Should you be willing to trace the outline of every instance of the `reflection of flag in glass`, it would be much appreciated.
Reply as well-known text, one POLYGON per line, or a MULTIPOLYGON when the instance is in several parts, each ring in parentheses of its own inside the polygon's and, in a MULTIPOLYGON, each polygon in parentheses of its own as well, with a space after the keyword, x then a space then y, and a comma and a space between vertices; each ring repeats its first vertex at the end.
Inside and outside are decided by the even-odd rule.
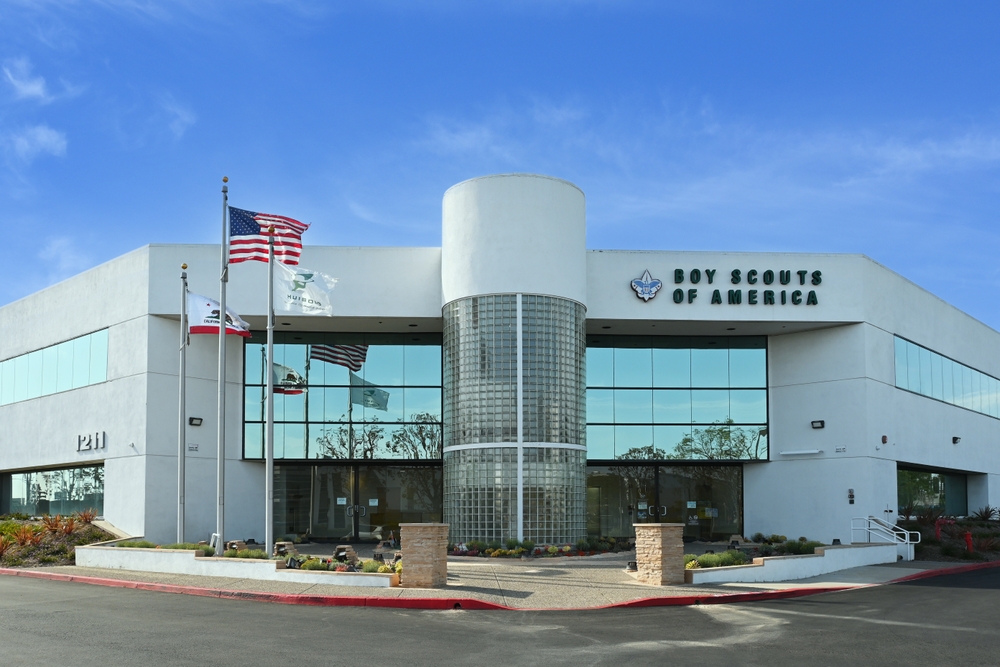
POLYGON ((367 355, 368 345, 311 345, 309 358, 344 366, 355 372, 360 371, 367 355))
POLYGON ((306 381, 298 372, 291 368, 277 363, 273 363, 272 368, 274 389, 274 393, 294 395, 304 393, 306 389, 306 381))
POLYGON ((351 403, 378 410, 387 411, 388 407, 389 393, 373 384, 366 381, 350 372, 350 383, 351 403))

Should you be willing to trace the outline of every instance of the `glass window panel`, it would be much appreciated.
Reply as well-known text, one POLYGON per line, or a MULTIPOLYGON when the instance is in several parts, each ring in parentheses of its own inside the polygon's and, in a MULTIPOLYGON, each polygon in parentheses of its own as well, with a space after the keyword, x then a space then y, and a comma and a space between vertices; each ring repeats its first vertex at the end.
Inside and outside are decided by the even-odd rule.
POLYGON ((652 353, 650 349, 614 349, 614 381, 616 387, 652 387, 652 353))
POLYGON ((57 391, 65 391, 73 388, 73 355, 74 349, 71 340, 57 346, 58 353, 57 368, 57 391))
POLYGON ((336 458, 349 458, 350 449, 348 445, 349 441, 349 433, 353 433, 354 428, 361 429, 359 425, 350 426, 346 424, 321 424, 311 423, 309 437, 310 441, 308 454, 310 458, 321 458, 325 459, 336 458))
POLYGON ((906 358, 906 342, 897 337, 894 340, 895 372, 895 380, 896 386, 905 389, 909 388, 908 382, 906 358))
POLYGON ((674 456, 678 448, 685 440, 690 438, 691 434, 691 426, 654 426, 654 444, 657 451, 656 458, 666 458, 674 456))
POLYGON ((28 360, 27 355, 21 355, 13 360, 14 362, 14 402, 26 400, 28 391, 28 360))
POLYGON ((0 366, 0 405, 5 405, 14 401, 14 360, 5 360, 0 366))
POLYGON ((263 367, 264 345, 253 343, 247 343, 245 346, 245 380, 246 384, 262 384, 266 381, 263 375, 263 367))
POLYGON ((691 349, 692 361, 692 387, 729 387, 729 358, 728 349, 691 349))
POLYGON ((943 357, 942 367, 943 381, 943 400, 951 403, 955 403, 954 374, 954 361, 943 357))
POLYGON ((977 371, 973 371, 973 387, 972 394, 973 400, 972 409, 979 412, 982 412, 982 381, 983 377, 981 373, 977 371))
POLYGON ((298 459, 305 458, 305 424, 275 424, 275 458, 298 459))
POLYGON ((653 427, 649 425, 615 426, 615 458, 648 458, 652 455, 653 445, 653 427))
POLYGON ((589 425, 586 427, 587 435, 587 457, 590 459, 614 459, 614 426, 595 426, 589 425))
POLYGON ((367 381, 379 385, 394 385, 399 386, 404 384, 404 345, 371 345, 368 349, 367 357, 362 369, 363 378, 367 381))
POLYGON ((587 348, 586 354, 587 372, 587 385, 598 387, 614 387, 614 348, 587 348))
POLYGON ((245 424, 244 429, 245 434, 244 451, 244 457, 250 459, 263 458, 263 427, 259 424, 245 424))
POLYGON ((408 388, 403 391, 403 402, 405 410, 404 421, 427 421, 440 422, 442 418, 442 410, 441 406, 442 394, 440 389, 422 388, 408 388))
POLYGON ((932 377, 932 392, 931 396, 936 399, 940 400, 944 400, 943 377, 943 358, 935 353, 932 357, 931 371, 932 377))
POLYGON ((263 401, 265 393, 264 387, 245 387, 244 414, 245 421, 263 421, 263 401))
POLYGON ((27 366, 28 379, 27 394, 28 399, 39 397, 41 395, 42 383, 42 363, 43 357, 41 351, 35 351, 25 355, 28 361, 27 366))
POLYGON ((440 386, 442 382, 441 375, 441 347, 434 345, 413 345, 405 347, 404 356, 404 378, 407 385, 423 385, 440 386))
POLYGON ((730 382, 729 387, 750 387, 763 388, 767 386, 766 349, 741 349, 735 348, 729 350, 729 368, 730 382))
MULTIPOLYGON (((357 420, 361 415, 364 422, 392 422, 401 421, 404 416, 403 389, 396 387, 381 389, 389 394, 386 403, 387 410, 383 410, 373 407, 366 407, 358 403, 354 403, 353 410, 353 418, 357 420)), ((355 387, 355 394, 361 388, 355 387)), ((361 398, 359 395, 352 398, 361 398)))
POLYGON ((652 390, 627 390, 615 389, 614 422, 620 424, 631 423, 648 424, 652 423, 652 390))
POLYGON ((93 384, 107 381, 108 344, 108 329, 91 334, 90 365, 90 383, 93 384))
POLYGON ((587 421, 590 423, 614 423, 614 394, 613 390, 598 389, 586 389, 587 407, 587 421))
POLYGON ((690 423, 692 418, 691 389, 678 389, 676 390, 656 390, 653 394, 653 415, 655 423, 668 423, 683 424, 690 423))
POLYGON ((730 395, 730 417, 735 423, 754 424, 765 424, 767 420, 767 390, 731 390, 730 395))
POLYGON ((962 406, 972 410, 972 371, 969 367, 962 366, 963 390, 963 399, 962 406))
POLYGON ((931 361, 931 352, 923 348, 918 348, 920 371, 920 393, 926 396, 930 396, 932 392, 931 361))
POLYGON ((345 387, 331 388, 327 387, 324 391, 324 407, 325 421, 348 421, 348 413, 349 389, 345 387))
POLYGON ((300 394, 275 394, 275 420, 280 421, 305 421, 305 393, 300 394), (280 408, 281 416, 277 416, 280 408))
POLYGON ((652 350, 653 360, 653 379, 655 387, 691 387, 691 349, 666 349, 658 348, 652 350))
POLYGON ((73 345, 73 372, 72 387, 77 388, 85 386, 89 383, 90 357, 90 342, 89 337, 85 336, 71 341, 73 345))
POLYGON ((423 460, 441 458, 442 430, 440 424, 422 423, 395 425, 386 425, 382 435, 381 456, 398 459, 423 460))
POLYGON ((907 349, 908 389, 914 392, 920 392, 920 375, 919 348, 908 342, 906 343, 907 349))
POLYGON ((692 394, 692 419, 694 423, 702 424, 723 423, 729 418, 729 390, 694 390, 692 394))

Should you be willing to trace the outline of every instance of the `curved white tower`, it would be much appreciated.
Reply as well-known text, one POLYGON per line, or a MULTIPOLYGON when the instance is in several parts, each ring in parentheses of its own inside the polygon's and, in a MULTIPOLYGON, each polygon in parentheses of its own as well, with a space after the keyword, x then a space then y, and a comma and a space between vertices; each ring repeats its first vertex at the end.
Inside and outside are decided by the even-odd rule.
POLYGON ((452 187, 444 195, 442 266, 444 333, 444 513, 454 541, 524 539, 547 544, 573 542, 585 536, 586 241, 585 196, 575 185, 548 176, 509 174, 475 178, 452 187))

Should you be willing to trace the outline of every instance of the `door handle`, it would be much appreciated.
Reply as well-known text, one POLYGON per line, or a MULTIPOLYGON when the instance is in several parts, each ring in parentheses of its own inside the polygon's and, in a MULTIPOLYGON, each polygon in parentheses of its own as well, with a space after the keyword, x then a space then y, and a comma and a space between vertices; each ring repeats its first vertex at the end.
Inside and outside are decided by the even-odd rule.
POLYGON ((354 510, 356 506, 348 506, 346 512, 348 517, 353 517, 354 515, 354 510))
POLYGON ((661 516, 665 516, 667 512, 667 507, 665 506, 661 506, 661 516))
POLYGON ((361 516, 363 517, 367 515, 367 507, 365 506, 359 506, 359 510, 361 511, 361 516))

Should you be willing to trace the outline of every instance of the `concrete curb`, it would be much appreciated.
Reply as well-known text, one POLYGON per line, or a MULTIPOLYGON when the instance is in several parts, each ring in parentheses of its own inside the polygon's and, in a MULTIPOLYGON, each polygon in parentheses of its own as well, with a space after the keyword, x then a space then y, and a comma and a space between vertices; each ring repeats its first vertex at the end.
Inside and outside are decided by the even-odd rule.
POLYGON ((817 587, 798 587, 772 591, 642 598, 625 602, 588 607, 546 608, 520 608, 501 605, 472 598, 395 598, 375 596, 330 596, 239 591, 147 582, 141 582, 6 568, 0 568, 0 575, 81 583, 92 585, 219 598, 293 605, 371 607, 424 610, 453 610, 560 611, 587 611, 624 608, 637 608, 756 602, 792 598, 899 583, 984 569, 1000 567, 1000 561, 922 571, 883 583, 855 585, 836 585, 817 587))

